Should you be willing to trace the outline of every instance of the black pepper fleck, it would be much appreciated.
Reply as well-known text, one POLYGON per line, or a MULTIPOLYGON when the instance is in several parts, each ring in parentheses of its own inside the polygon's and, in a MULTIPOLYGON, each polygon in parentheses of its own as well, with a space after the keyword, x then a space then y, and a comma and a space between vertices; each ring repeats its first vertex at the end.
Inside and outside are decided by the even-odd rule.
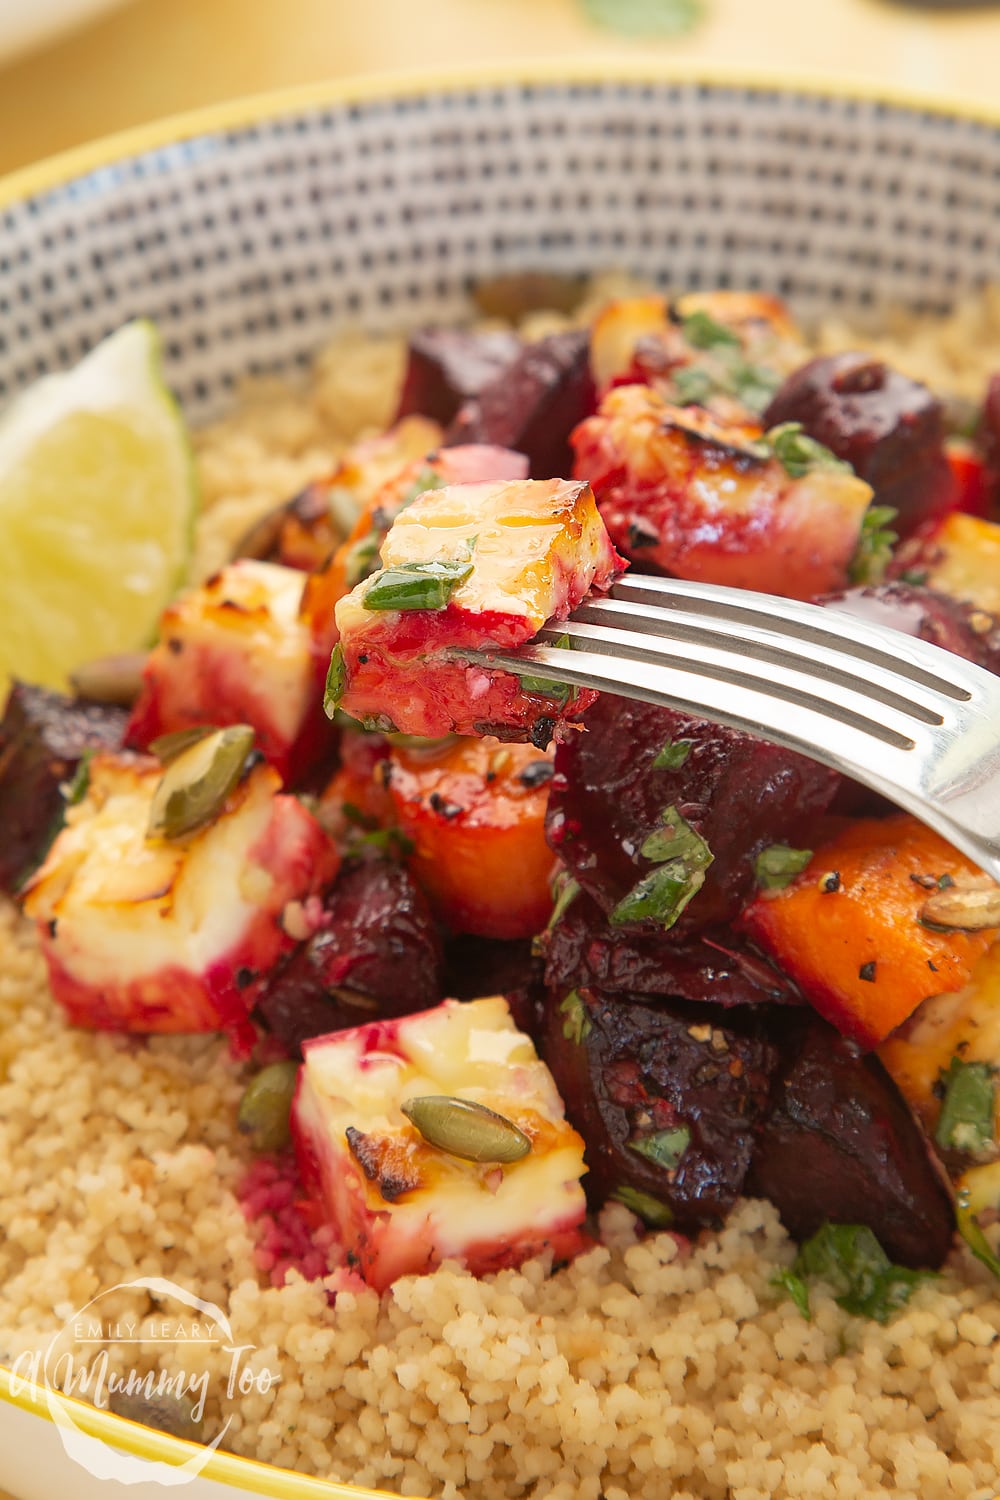
POLYGON ((519 774, 518 779, 526 788, 535 788, 544 784, 551 780, 554 769, 552 762, 548 760, 539 760, 531 762, 524 767, 519 774))
POLYGON ((550 743, 555 726, 555 719, 550 716, 542 716, 535 721, 530 732, 531 743, 538 749, 544 749, 550 743))
POLYGON ((928 967, 930 971, 936 973, 938 972, 938 968, 934 962, 930 959, 927 960, 928 967))
POLYGON ((443 797, 437 792, 432 792, 429 797, 429 804, 434 812, 447 819, 451 819, 459 815, 463 810, 461 806, 443 797))
POLYGON ((357 660, 359 665, 366 665, 369 659, 367 654, 359 654, 357 660))
POLYGON ((875 982, 876 976, 876 961, 869 961, 861 966, 859 970, 859 977, 862 981, 871 982, 875 982))
POLYGON ((254 980, 256 976, 254 971, 250 968, 242 965, 236 972, 235 981, 238 989, 242 990, 248 987, 254 980))
POLYGON ((175 655, 180 654, 183 650, 183 643, 180 639, 168 637, 166 642, 168 650, 175 655))
POLYGON ((827 893, 832 893, 838 891, 841 885, 841 879, 839 871, 834 870, 825 875, 821 883, 821 889, 827 893))

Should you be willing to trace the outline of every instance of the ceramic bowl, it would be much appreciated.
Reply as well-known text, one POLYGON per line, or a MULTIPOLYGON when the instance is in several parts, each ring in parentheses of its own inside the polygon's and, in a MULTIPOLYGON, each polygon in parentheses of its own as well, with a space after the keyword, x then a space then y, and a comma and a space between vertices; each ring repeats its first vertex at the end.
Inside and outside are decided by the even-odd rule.
MULTIPOLYGON (((1000 269, 1000 115, 803 83, 632 71, 568 73, 564 68, 457 79, 384 79, 334 85, 229 105, 118 137, 13 176, 0 186, 0 395, 5 400, 39 375, 72 362, 106 333, 134 314, 155 318, 164 331, 170 378, 195 422, 222 411, 242 374, 302 366, 339 323, 395 328, 461 315, 470 283, 486 275, 526 268, 572 271, 622 266, 666 287, 756 287, 781 293, 804 320, 832 309, 854 321, 875 320, 890 303, 941 311, 1000 269)), ((119 1493, 143 1500, 162 1494, 167 1464, 193 1500, 247 1493, 289 1499, 366 1493, 203 1450, 51 1394, 0 1369, 2 1482, 18 1500, 95 1500, 119 1493)))

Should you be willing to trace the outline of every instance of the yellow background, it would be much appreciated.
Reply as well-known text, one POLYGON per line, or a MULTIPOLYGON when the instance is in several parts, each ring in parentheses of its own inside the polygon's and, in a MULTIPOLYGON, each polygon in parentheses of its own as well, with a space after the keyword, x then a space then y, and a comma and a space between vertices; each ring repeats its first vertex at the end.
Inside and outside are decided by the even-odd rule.
POLYGON ((587 24, 575 0, 130 0, 122 9, 0 69, 0 173, 113 130, 233 95, 389 68, 438 67, 516 58, 589 57, 671 58, 875 80, 970 100, 993 101, 1000 86, 1000 7, 941 15, 909 9, 886 0, 706 0, 708 19, 695 33, 670 41, 631 43, 587 24))

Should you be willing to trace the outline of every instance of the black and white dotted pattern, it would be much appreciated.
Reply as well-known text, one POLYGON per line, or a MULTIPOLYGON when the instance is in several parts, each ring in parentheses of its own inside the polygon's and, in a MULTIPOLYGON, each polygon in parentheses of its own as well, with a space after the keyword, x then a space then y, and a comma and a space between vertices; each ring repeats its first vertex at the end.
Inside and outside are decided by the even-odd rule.
POLYGON ((0 398, 11 395, 42 372, 68 364, 127 317, 152 316, 164 330, 170 375, 190 415, 201 418, 225 405, 231 384, 244 372, 285 367, 308 358, 335 327, 349 321, 375 330, 458 316, 471 279, 501 270, 626 268, 672 287, 741 286, 777 290, 805 319, 833 307, 856 319, 893 302, 936 311, 1000 272, 1000 129, 988 124, 864 100, 722 85, 611 83, 485 86, 318 109, 146 152, 15 205, 0 215, 0 398))

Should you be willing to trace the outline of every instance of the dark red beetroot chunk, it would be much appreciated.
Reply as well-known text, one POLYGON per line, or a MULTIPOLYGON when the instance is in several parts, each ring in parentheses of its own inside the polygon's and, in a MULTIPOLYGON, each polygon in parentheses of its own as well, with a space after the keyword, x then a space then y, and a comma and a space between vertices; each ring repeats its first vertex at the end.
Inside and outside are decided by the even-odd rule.
POLYGON ((985 492, 985 513, 994 517, 1000 508, 1000 372, 990 378, 976 434, 983 461, 983 480, 985 492))
POLYGON ((0 724, 0 888, 10 895, 44 856, 61 821, 65 805, 60 786, 71 781, 85 752, 120 748, 128 716, 128 709, 74 699, 45 688, 14 682, 0 724))
POLYGON ((446 426, 453 420, 462 404, 476 396, 516 360, 523 346, 517 335, 510 331, 480 332, 451 329, 427 329, 412 335, 409 342, 407 364, 396 420, 412 414, 425 415, 446 426))
POLYGON ((492 443, 528 455, 531 478, 567 478, 572 472, 573 460, 568 438, 576 426, 595 409, 596 395, 589 367, 589 334, 573 331, 552 335, 524 347, 519 357, 472 400, 463 406, 446 434, 446 444, 492 443))
POLYGON ((939 646, 1000 675, 1000 621, 982 610, 922 586, 896 581, 824 596, 818 602, 822 605, 845 610, 857 618, 889 627, 939 646))
POLYGON ((616 929, 609 926, 603 912, 588 895, 580 893, 552 928, 541 936, 540 945, 545 961, 545 981, 549 989, 562 993, 581 986, 608 992, 670 997, 724 1006, 769 1003, 802 1004, 802 998, 790 980, 728 928, 678 940, 673 933, 616 929))
POLYGON ((292 1053, 298 1053, 305 1038, 387 1017, 409 1014, 435 1005, 442 997, 442 956, 439 936, 425 898, 404 867, 388 860, 373 859, 345 866, 327 899, 324 925, 309 942, 297 950, 269 984, 257 1007, 261 1017, 292 1053))
POLYGON ((785 1226, 799 1240, 815 1233, 825 1221, 868 1225, 893 1261, 912 1267, 938 1267, 950 1251, 954 1230, 954 1214, 943 1174, 910 1110, 875 1054, 859 1055, 857 1048, 817 1015, 783 1012, 772 1031, 782 1053, 772 1113, 760 1134, 746 1186, 747 1192, 769 1198, 778 1208, 785 1226))
POLYGON ((894 507, 898 513, 894 528, 904 537, 925 521, 953 507, 955 491, 944 449, 943 405, 928 389, 869 356, 858 353, 843 353, 816 358, 788 377, 763 415, 766 428, 792 421, 801 422, 806 432, 848 463, 875 489, 875 503, 894 507))
POLYGON ((566 1107, 567 1116, 584 1139, 589 1170, 583 1181, 592 1205, 598 1206, 627 1188, 650 1196, 668 1208, 675 1226, 683 1231, 720 1223, 741 1192, 752 1153, 754 1129, 767 1106, 770 1078, 778 1054, 764 1034, 758 1012, 747 1009, 732 1011, 665 1000, 655 1003, 585 990, 566 996, 551 990, 543 1051, 566 1107), (687 1131, 690 1138, 673 1137, 679 1158, 673 1167, 650 1157, 647 1151, 670 1145, 666 1132, 687 1131))
POLYGON ((755 884, 754 861, 762 849, 777 842, 801 847, 797 841, 807 837, 810 821, 830 804, 838 783, 837 774, 813 762, 745 734, 672 710, 603 695, 583 716, 586 733, 571 734, 557 747, 546 828, 550 845, 606 913, 610 913, 637 883, 657 867, 639 852, 645 839, 662 825, 663 810, 672 806, 708 844, 714 856, 703 885, 671 931, 678 937, 728 921, 740 908, 755 884), (687 756, 677 769, 653 769, 652 763, 665 746, 689 741, 687 756))

